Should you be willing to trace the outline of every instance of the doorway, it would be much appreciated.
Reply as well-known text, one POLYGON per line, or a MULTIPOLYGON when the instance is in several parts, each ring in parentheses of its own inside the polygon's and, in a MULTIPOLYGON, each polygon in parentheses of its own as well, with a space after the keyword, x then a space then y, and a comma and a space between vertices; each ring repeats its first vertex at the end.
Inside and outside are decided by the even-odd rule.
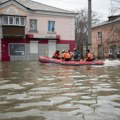
POLYGON ((48 43, 48 57, 52 57, 54 52, 56 51, 56 41, 54 40, 49 40, 48 43))

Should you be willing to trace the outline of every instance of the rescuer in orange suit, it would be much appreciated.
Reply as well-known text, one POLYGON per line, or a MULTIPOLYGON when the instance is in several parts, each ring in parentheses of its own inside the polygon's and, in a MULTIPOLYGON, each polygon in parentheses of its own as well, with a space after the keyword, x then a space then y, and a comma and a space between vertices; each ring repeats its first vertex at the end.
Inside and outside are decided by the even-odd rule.
POLYGON ((70 55, 72 60, 73 57, 73 54, 69 49, 68 52, 70 55))
POLYGON ((93 56, 91 52, 89 51, 91 50, 87 50, 88 54, 87 55, 86 61, 92 61, 93 60, 93 56))
POLYGON ((68 52, 66 52, 64 56, 64 60, 66 61, 70 61, 71 59, 71 54, 68 52))

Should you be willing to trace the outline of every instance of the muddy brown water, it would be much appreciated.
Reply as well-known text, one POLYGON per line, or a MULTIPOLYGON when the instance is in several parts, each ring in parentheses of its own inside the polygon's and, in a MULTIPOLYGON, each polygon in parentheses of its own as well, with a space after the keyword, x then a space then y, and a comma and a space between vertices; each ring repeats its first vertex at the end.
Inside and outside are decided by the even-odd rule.
POLYGON ((36 61, 18 61, 4 62, 0 62, 0 120, 120 120, 120 60, 105 60, 105 65, 99 66, 88 66, 90 65, 84 66, 65 66, 53 64, 43 64, 36 61))

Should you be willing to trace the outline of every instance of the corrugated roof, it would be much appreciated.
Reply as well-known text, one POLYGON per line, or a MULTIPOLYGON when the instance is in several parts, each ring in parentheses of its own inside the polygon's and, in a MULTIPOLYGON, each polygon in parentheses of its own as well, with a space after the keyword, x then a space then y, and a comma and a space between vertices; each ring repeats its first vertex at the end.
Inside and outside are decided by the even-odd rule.
POLYGON ((22 4, 28 8, 32 9, 33 10, 39 10, 48 11, 52 11, 56 12, 54 11, 59 12, 65 12, 72 13, 69 11, 58 8, 47 5, 39 3, 34 1, 28 0, 22 1, 24 0, 15 0, 22 4))
MULTIPOLYGON (((47 11, 54 12, 67 13, 74 13, 74 12, 66 10, 65 10, 58 8, 47 5, 37 2, 30 0, 14 0, 12 1, 16 1, 27 8, 32 9, 30 10, 43 11, 47 11)), ((0 0, 0 3, 3 3, 9 1, 11 0, 0 0)))

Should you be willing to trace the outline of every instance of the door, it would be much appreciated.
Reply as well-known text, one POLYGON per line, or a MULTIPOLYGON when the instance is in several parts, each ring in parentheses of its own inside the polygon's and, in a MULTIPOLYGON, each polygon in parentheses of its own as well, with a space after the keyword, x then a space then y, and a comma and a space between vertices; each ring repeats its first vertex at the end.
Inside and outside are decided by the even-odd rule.
POLYGON ((103 50, 103 46, 102 45, 98 45, 98 58, 103 58, 104 56, 103 50))
POLYGON ((48 43, 48 57, 52 57, 54 52, 56 51, 56 41, 54 40, 49 40, 48 43))

